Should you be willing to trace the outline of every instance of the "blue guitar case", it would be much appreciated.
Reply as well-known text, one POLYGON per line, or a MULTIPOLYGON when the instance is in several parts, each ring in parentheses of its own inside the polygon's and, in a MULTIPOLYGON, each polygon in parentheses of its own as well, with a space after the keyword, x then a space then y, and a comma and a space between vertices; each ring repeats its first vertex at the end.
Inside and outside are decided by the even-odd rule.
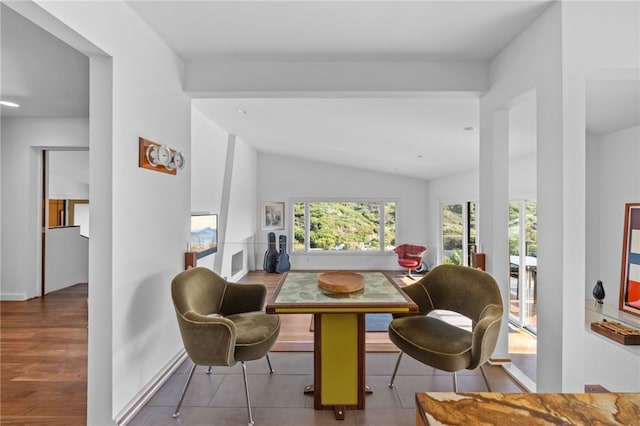
POLYGON ((278 257, 276 268, 276 273, 283 273, 289 271, 291 268, 289 257, 289 255, 286 250, 286 235, 279 235, 279 247, 280 251, 278 257))

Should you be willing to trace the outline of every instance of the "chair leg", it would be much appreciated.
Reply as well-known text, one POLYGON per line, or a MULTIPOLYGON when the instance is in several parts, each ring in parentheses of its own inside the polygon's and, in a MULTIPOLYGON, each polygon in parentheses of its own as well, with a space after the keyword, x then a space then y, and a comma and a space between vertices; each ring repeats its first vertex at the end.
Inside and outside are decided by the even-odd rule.
POLYGON ((212 366, 209 366, 206 374, 211 375, 212 373, 212 366))
POLYGON ((269 373, 272 374, 274 373, 274 371, 272 367, 271 360, 270 362, 269 354, 266 354, 266 359, 268 363, 269 369, 269 373))
POLYGON ((403 353, 401 350, 397 359, 394 370, 392 376, 392 377, 388 385, 388 387, 392 388, 394 387, 394 383, 395 377, 397 373, 400 363, 401 358, 403 354, 403 353))
POLYGON ((415 281, 416 279, 417 278, 413 276, 411 272, 413 270, 409 269, 408 270, 406 276, 411 279, 415 281))
POLYGON ((249 419, 248 426, 253 426, 254 422, 252 414, 250 400, 248 383, 247 372, 246 366, 244 361, 241 361, 242 371, 243 369, 243 374, 245 389, 247 406, 248 414, 249 419))
POLYGON ((455 371, 452 373, 453 377, 453 382, 454 392, 457 393, 458 391, 457 374, 455 371))
POLYGON ((174 418, 178 418, 180 414, 179 410, 180 410, 182 404, 187 390, 195 370, 196 366, 196 364, 194 363, 189 373, 185 384, 180 398, 175 410, 174 414, 171 416, 174 418))
POLYGON ((485 382, 485 384, 489 392, 492 392, 491 388, 487 379, 487 377, 483 367, 483 365, 481 365, 480 368, 480 370, 482 374, 483 378, 485 382))

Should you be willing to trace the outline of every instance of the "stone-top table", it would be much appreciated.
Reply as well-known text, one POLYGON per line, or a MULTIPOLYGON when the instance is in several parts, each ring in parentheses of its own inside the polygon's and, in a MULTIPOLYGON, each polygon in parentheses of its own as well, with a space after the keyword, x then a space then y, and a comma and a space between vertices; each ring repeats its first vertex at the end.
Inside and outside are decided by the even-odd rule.
POLYGON ((623 426, 640 425, 640 393, 584 393, 580 394, 558 393, 465 393, 428 392, 416 394, 416 426, 457 425, 520 425, 524 426, 555 425, 587 426, 598 425, 618 425, 623 426))

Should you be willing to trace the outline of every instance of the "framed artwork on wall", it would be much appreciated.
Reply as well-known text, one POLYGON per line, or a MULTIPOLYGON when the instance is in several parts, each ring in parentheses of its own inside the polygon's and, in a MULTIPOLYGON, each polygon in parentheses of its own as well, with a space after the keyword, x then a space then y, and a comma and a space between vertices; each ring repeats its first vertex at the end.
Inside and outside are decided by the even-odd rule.
POLYGON ((284 210, 285 202, 263 202, 262 209, 262 230, 284 230, 284 210))
POLYGON ((619 310, 640 316, 640 203, 627 203, 625 206, 625 214, 621 271, 621 280, 619 306, 619 310))

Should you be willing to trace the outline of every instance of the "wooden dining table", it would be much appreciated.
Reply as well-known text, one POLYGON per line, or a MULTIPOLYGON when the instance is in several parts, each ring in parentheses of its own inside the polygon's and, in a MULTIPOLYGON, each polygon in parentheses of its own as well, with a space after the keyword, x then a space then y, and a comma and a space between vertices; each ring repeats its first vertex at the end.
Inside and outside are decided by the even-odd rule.
POLYGON ((344 418, 346 409, 365 409, 365 395, 368 389, 365 382, 365 314, 370 313, 406 313, 417 312, 418 307, 386 273, 377 271, 358 271, 353 273, 363 278, 365 284, 361 289, 351 292, 339 292, 327 290, 318 285, 323 272, 311 271, 291 271, 283 275, 274 294, 266 306, 266 312, 274 314, 293 314, 308 313, 313 314, 314 328, 314 385, 306 386, 305 391, 314 393, 314 408, 318 410, 325 409, 333 409, 338 420, 344 418))

